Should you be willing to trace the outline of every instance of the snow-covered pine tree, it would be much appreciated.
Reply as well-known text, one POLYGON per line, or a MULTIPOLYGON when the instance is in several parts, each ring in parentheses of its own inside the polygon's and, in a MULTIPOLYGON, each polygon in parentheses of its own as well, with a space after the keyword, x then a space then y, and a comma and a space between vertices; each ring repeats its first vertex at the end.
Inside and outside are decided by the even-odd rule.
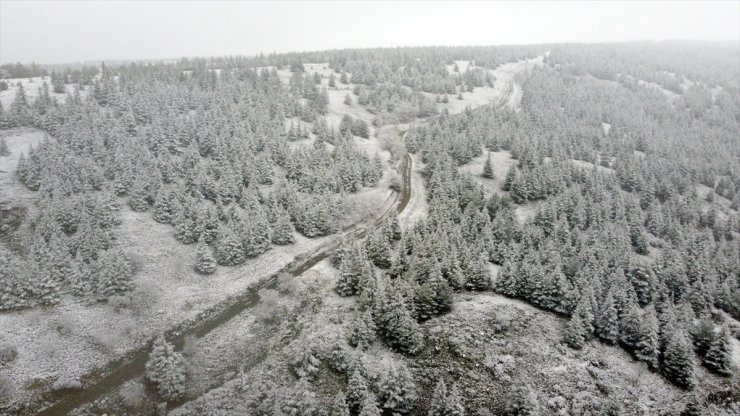
POLYGON ((218 264, 221 265, 232 266, 242 264, 246 259, 242 243, 240 240, 228 226, 221 226, 218 233, 218 238, 216 242, 216 259, 218 264))
POLYGON ((359 411, 367 396, 371 395, 368 389, 367 381, 358 364, 353 370, 349 378, 347 388, 347 396, 346 394, 347 403, 352 413, 356 413, 359 411))
POLYGON ((587 331, 584 323, 583 318, 580 314, 574 313, 567 325, 564 333, 563 340, 569 347, 576 349, 580 349, 584 346, 587 339, 587 331))
POLYGON ((155 384, 160 395, 167 400, 176 400, 182 397, 185 392, 185 384, 187 379, 185 363, 180 353, 175 352, 173 346, 162 337, 158 337, 154 342, 152 351, 146 364, 146 377, 155 384))
POLYGON ((217 267, 217 263, 211 251, 211 248, 204 243, 200 242, 197 247, 195 268, 198 272, 206 275, 211 274, 215 271, 217 267))
POLYGON ((364 350, 368 348, 376 337, 376 326, 371 309, 368 309, 363 312, 359 311, 356 312, 350 330, 350 344, 360 349, 364 350))
POLYGON ((447 388, 443 378, 440 378, 437 383, 434 389, 431 400, 430 409, 428 413, 429 416, 446 416, 447 395, 447 388))
POLYGON ((94 267, 96 280, 95 293, 99 299, 106 299, 112 296, 128 292, 133 289, 133 271, 130 263, 125 256, 120 250, 106 250, 98 253, 98 259, 94 267))
POLYGON ((484 178, 493 179, 495 176, 492 164, 491 156, 490 152, 489 152, 486 159, 483 169, 482 175, 484 178))
POLYGON ((491 284, 490 271, 489 271, 487 258, 483 256, 479 256, 471 268, 466 277, 465 286, 468 290, 486 290, 490 288, 491 284))
POLYGON ((463 399, 457 384, 453 382, 448 394, 446 402, 446 415, 451 416, 465 416, 465 411, 463 403, 463 399))
POLYGON ((448 312, 452 306, 452 290, 447 281, 442 275, 439 264, 435 260, 429 269, 429 273, 425 280, 417 287, 416 294, 415 305, 421 319, 428 319, 434 316, 448 312))
POLYGON ((686 334, 681 328, 668 335, 668 340, 661 365, 662 372, 666 377, 677 385, 684 388, 693 389, 696 383, 694 356, 693 348, 686 334))
POLYGON ((294 228, 291 222, 288 212, 281 207, 278 207, 275 213, 275 221, 272 225, 272 243, 278 245, 287 245, 295 243, 295 238, 293 234, 294 228))
POLYGON ((158 193, 154 203, 154 212, 153 217, 156 222, 167 224, 172 224, 175 216, 174 195, 170 189, 161 188, 158 193))
POLYGON ((334 398, 331 411, 330 416, 350 416, 350 411, 346 399, 344 392, 340 391, 334 398))
POLYGON ((733 371, 732 356, 730 343, 729 332, 726 325, 723 325, 719 333, 717 333, 712 341, 704 358, 704 364, 710 369, 721 375, 726 376, 732 375, 733 371))
POLYGON ((601 308, 596 318, 595 332, 597 336, 606 342, 614 345, 619 339, 619 324, 617 310, 611 291, 609 291, 605 299, 601 305, 601 308))
POLYGON ((389 242, 382 230, 372 229, 368 235, 366 241, 366 249, 369 259, 378 267, 386 269, 390 267, 392 263, 391 257, 390 246, 389 242))
POLYGON ((405 302, 400 293, 386 291, 387 298, 383 303, 381 315, 379 319, 380 323, 378 326, 387 344, 392 347, 402 352, 414 355, 420 352, 424 345, 423 334, 420 326, 410 314, 405 302))
POLYGON ((390 412, 393 414, 408 414, 413 408, 414 402, 417 396, 416 386, 414 382, 413 377, 403 362, 389 361, 385 363, 378 386, 379 401, 382 408, 386 412, 390 412))
POLYGON ((539 416, 541 412, 539 403, 535 394, 529 386, 521 384, 513 387, 508 397, 506 407, 506 416, 539 416))
POLYGON ((651 368, 656 369, 658 366, 658 360, 660 352, 659 335, 659 325, 655 311, 652 309, 648 311, 640 322, 637 340, 634 350, 635 357, 639 360, 647 363, 651 368))
POLYGON ((381 416, 382 413, 374 396, 369 393, 365 398, 359 411, 358 416, 381 416))
MULTIPOLYGON (((0 138, 0 157, 5 157, 10 155, 10 152, 6 141, 4 137, 0 138)), ((2 111, 0 108, 0 112, 2 111)))

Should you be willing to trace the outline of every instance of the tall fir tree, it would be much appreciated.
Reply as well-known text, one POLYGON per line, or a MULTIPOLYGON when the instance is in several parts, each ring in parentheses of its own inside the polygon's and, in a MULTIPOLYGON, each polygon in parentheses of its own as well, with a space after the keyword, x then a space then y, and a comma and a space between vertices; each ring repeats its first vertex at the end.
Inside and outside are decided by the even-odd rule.
POLYGON ((491 156, 490 152, 489 152, 486 159, 483 169, 482 175, 484 178, 493 179, 495 176, 491 158, 491 156))
POLYGON ((175 352, 173 346, 162 337, 159 337, 154 343, 152 351, 146 364, 146 377, 157 386, 157 390, 162 397, 167 400, 176 400, 181 398, 185 392, 187 377, 185 363, 180 353, 175 352))
POLYGON ((683 330, 679 329, 670 334, 663 357, 661 365, 661 370, 666 377, 677 385, 684 388, 691 389, 696 385, 694 354, 692 346, 686 334, 683 330))
POLYGON ((195 268, 199 273, 207 275, 214 273, 217 267, 217 263, 216 260, 212 254, 210 248, 204 243, 202 242, 197 245, 196 260, 195 268))
POLYGON ((416 385, 410 372, 406 366, 401 362, 389 361, 386 364, 378 385, 379 399, 382 409, 393 414, 408 414, 413 408, 414 402, 417 397, 416 385))
POLYGON ((733 372, 732 355, 729 334, 729 332, 726 325, 723 325, 719 333, 717 333, 712 341, 704 358, 704 364, 710 369, 723 376, 730 376, 733 372))

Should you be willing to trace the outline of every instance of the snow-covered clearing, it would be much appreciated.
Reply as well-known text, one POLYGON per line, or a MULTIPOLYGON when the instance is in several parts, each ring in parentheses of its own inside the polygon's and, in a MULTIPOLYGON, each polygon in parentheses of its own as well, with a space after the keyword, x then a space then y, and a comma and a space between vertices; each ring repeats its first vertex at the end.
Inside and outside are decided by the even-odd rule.
POLYGON ((329 100, 327 120, 329 127, 333 125, 335 129, 338 129, 342 118, 346 113, 355 119, 361 119, 369 124, 371 137, 375 130, 371 123, 375 116, 362 107, 357 104, 357 97, 353 94, 351 90, 331 89, 326 92, 328 92, 329 100), (347 106, 344 102, 347 93, 352 99, 352 104, 347 106))
MULTIPOLYGON (((40 88, 42 88, 44 82, 46 82, 49 88, 49 95, 63 103, 66 98, 66 93, 54 93, 51 84, 50 77, 19 78, 2 80, 9 85, 8 90, 0 91, 0 102, 6 111, 14 100, 18 87, 18 81, 22 84, 27 97, 31 101, 39 96, 40 88)), ((74 91, 74 84, 65 84, 67 93, 73 93, 74 91)), ((80 90, 80 96, 83 97, 87 95, 90 86, 85 86, 85 90, 80 90)))
POLYGON ((28 151, 30 147, 35 147, 41 142, 45 135, 42 131, 30 128, 22 128, 3 131, 0 132, 0 136, 4 139, 10 152, 10 156, 0 156, 0 205, 7 203, 12 203, 12 205, 28 205, 34 198, 34 193, 23 186, 18 179, 15 173, 17 169, 18 161, 21 154, 28 155, 28 151))
POLYGON ((518 165, 518 161, 512 158, 510 152, 504 151, 489 152, 483 148, 483 153, 468 163, 459 167, 458 170, 462 173, 468 173, 478 183, 483 186, 485 194, 489 197, 494 194, 501 195, 509 195, 503 188, 504 182, 509 169, 518 165), (483 168, 489 154, 490 154, 495 177, 492 179, 482 177, 483 168))
POLYGON ((572 158, 571 162, 576 167, 588 169, 593 170, 595 167, 597 171, 601 173, 613 174, 616 172, 611 168, 600 165, 594 165, 593 163, 581 160, 573 159, 572 158))
MULTIPOLYGON (((149 213, 139 213, 122 206, 121 246, 141 268, 134 278, 140 292, 136 293, 139 303, 138 307, 118 311, 110 304, 84 304, 77 299, 67 298, 57 307, 0 314, 0 339, 10 341, 18 347, 18 357, 3 369, 18 386, 24 386, 34 379, 52 382, 59 376, 80 377, 137 347, 158 334, 187 320, 196 318, 199 313, 233 295, 240 293, 263 278, 274 274, 300 254, 314 249, 333 238, 333 236, 311 239, 296 235, 296 245, 276 247, 259 257, 236 267, 219 267, 213 275, 204 276, 194 272, 195 246, 179 244, 172 235, 173 227, 155 222, 149 213)), ((31 391, 19 389, 17 399, 25 399, 31 391)))
MULTIPOLYGON (((457 114, 463 112, 467 107, 474 108, 493 103, 501 99, 501 97, 508 93, 509 88, 512 88, 512 93, 506 105, 510 108, 514 109, 518 109, 520 105, 522 92, 521 87, 515 78, 516 75, 529 70, 537 66, 543 65, 543 55, 536 58, 507 63, 500 65, 496 68, 488 71, 496 78, 493 87, 484 86, 474 88, 473 92, 462 92, 462 101, 454 95, 448 95, 449 103, 439 103, 437 108, 441 111, 445 110, 452 114, 457 114)), ((474 68, 469 61, 454 61, 457 63, 461 73, 470 68, 474 68)), ((436 95, 429 93, 424 94, 433 99, 436 95)), ((453 66, 448 66, 448 72, 453 73, 453 66)))

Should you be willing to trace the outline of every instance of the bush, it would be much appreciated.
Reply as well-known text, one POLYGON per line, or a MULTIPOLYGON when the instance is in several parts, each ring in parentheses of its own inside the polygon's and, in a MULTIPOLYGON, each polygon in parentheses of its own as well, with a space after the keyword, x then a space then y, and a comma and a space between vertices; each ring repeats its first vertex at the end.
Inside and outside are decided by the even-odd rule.
POLYGON ((80 390, 82 387, 82 383, 78 379, 71 377, 66 376, 62 376, 55 381, 52 387, 54 391, 67 390, 80 390))
POLYGON ((145 388, 143 384, 137 381, 131 380, 124 384, 121 388, 119 392, 121 399, 126 406, 132 408, 139 408, 144 402, 146 395, 145 388))
POLYGON ((58 332, 62 335, 67 335, 71 334, 74 328, 74 320, 72 316, 68 314, 62 314, 58 319, 56 323, 56 328, 58 332))
POLYGON ((92 339, 94 344, 107 348, 113 348, 119 341, 119 337, 115 334, 111 333, 108 328, 98 328, 91 333, 92 339))
POLYGON ((12 396, 15 390, 15 387, 12 380, 8 376, 4 374, 0 374, 0 400, 3 400, 12 396))
POLYGON ((5 363, 13 361, 17 356, 17 350, 16 346, 12 344, 7 342, 2 342, 4 343, 0 343, 0 363, 5 363))
POLYGON ((193 357, 196 353, 198 349, 198 340, 196 336, 192 335, 189 335, 185 337, 182 353, 185 357, 193 357))
POLYGON ((393 176, 391 179, 390 183, 390 187, 393 191, 400 192, 402 184, 401 185, 401 180, 399 176, 393 176))

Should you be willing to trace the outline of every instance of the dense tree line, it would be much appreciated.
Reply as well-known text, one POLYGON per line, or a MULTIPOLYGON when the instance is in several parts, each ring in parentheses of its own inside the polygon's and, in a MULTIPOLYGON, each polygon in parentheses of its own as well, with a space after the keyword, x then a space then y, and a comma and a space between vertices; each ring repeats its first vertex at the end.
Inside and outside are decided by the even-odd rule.
POLYGON ((213 273, 215 264, 234 266, 268 251, 272 245, 292 244, 294 229, 311 238, 336 232, 346 195, 376 184, 383 174, 380 160, 355 149, 353 131, 302 131, 316 139, 312 146, 290 146, 291 129, 285 127, 288 120, 305 119, 306 113, 324 114, 327 95, 313 85, 298 88, 298 77, 293 85, 284 86, 274 72, 245 69, 216 71, 200 68, 183 73, 171 65, 133 65, 114 70, 103 66, 101 75, 93 80, 88 96, 69 92, 63 105, 52 96, 45 82, 37 99, 31 100, 20 86, 10 107, 0 113, 0 128, 34 125, 50 134, 41 144, 21 156, 16 175, 28 189, 39 192, 39 209, 31 220, 32 233, 21 256, 5 255, 1 310, 56 303, 64 292, 100 300, 132 290, 133 267, 116 245, 118 200, 123 199, 133 211, 150 212, 156 222, 172 225, 174 238, 184 244, 200 243, 193 266, 201 273, 213 273))
MULTIPOLYGON (((698 113, 689 106, 673 108, 662 95, 646 87, 633 89, 546 67, 536 71, 525 81, 521 113, 486 109, 437 120, 429 125, 416 127, 406 136, 408 150, 420 152, 427 166, 430 207, 429 223, 448 221, 439 228, 456 234, 428 239, 437 242, 465 238, 469 220, 477 216, 478 232, 469 233, 477 238, 462 245, 474 255, 482 253, 501 268, 494 290, 509 296, 522 298, 542 308, 572 317, 564 335, 565 342, 577 349, 592 337, 623 347, 682 387, 694 387, 697 361, 719 374, 730 375, 728 328, 724 328, 721 310, 736 318, 740 301, 740 251, 738 247, 737 180, 740 151, 736 137, 739 118, 738 108, 720 94, 698 113), (505 196, 486 197, 472 181, 456 173, 455 167, 481 154, 481 146, 495 151, 506 150, 519 162, 505 177, 505 196), (517 222, 513 211, 516 205, 543 198, 532 219, 522 224, 517 222), (573 160, 592 162, 591 168, 575 164, 573 160), (709 187, 707 197, 698 197, 702 187, 709 187), (608 135, 602 122, 611 125, 608 135), (460 184, 443 193, 452 183, 460 184)), ((441 251, 459 253, 459 246, 441 251)))

